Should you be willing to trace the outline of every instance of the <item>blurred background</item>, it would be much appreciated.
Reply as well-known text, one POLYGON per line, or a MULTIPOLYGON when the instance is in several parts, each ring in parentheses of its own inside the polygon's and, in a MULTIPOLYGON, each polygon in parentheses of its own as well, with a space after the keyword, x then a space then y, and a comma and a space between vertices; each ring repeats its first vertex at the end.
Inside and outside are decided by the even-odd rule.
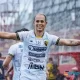
MULTIPOLYGON (((67 38, 80 39, 80 0, 0 0, 0 31, 3 31, 14 32, 19 29, 24 28, 26 28, 30 30, 33 29, 33 18, 36 14, 41 13, 46 15, 47 16, 47 20, 48 24, 47 23, 46 31, 47 31, 52 34, 56 35, 62 38, 67 38)), ((51 49, 50 55, 52 55, 53 53, 53 55, 61 53, 60 54, 62 55, 58 56, 54 56, 53 58, 55 62, 56 63, 63 64, 61 65, 65 64, 72 65, 76 65, 76 61, 72 56, 71 58, 71 53, 76 54, 77 54, 78 51, 78 56, 80 51, 80 46, 76 46, 72 47, 68 46, 67 47, 63 46, 52 46, 51 49), (68 54, 68 56, 63 56, 62 53, 65 55, 66 54, 68 54)), ((7 54, 9 47, 17 41, 12 40, 2 39, 0 39, 0 52, 1 52, 3 57, 5 57, 7 54)), ((80 58, 77 60, 78 62, 80 68, 80 58)))
MULTIPOLYGON (((24 28, 25 28, 25 27, 29 29, 29 30, 32 29, 32 23, 31 25, 33 14, 33 0, 0 0, 0 31, 5 31, 6 33, 6 31, 10 32, 14 32, 19 29, 24 28)), ((10 46, 11 45, 15 43, 15 41, 11 40, 0 39, 0 46, 1 44, 0 48, 0 52, 1 52, 3 56, 6 56, 8 49, 10 46)))

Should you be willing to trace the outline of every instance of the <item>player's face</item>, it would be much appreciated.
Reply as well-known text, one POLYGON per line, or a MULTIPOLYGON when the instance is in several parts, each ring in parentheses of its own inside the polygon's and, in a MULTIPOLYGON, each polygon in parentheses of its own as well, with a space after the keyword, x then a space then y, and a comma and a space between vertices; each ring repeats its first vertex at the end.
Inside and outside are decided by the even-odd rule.
POLYGON ((40 14, 38 14, 35 18, 34 22, 35 28, 36 31, 43 32, 45 28, 47 23, 45 19, 45 16, 40 14))

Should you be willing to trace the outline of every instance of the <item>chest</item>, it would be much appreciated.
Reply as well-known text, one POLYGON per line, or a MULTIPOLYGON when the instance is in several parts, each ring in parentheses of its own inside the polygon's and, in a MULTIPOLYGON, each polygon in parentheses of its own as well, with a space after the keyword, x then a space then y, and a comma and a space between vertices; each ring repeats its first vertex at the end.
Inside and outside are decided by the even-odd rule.
POLYGON ((49 44, 49 40, 44 38, 28 38, 27 42, 29 46, 30 45, 33 45, 41 47, 47 47, 49 44))

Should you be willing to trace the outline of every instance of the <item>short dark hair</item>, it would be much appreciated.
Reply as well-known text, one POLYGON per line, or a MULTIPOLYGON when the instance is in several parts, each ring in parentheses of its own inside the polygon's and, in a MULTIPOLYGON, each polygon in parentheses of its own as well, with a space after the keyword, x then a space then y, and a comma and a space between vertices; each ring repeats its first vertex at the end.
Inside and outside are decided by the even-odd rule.
MULTIPOLYGON (((39 15, 43 15, 45 17, 45 21, 47 21, 47 19, 46 15, 42 14, 39 15)), ((35 17, 36 17, 35 15, 34 19, 35 21, 35 17)))
POLYGON ((49 61, 53 61, 52 56, 51 58, 50 56, 49 61))
POLYGON ((15 32, 15 33, 23 31, 30 31, 28 29, 24 28, 21 29, 16 31, 15 32))

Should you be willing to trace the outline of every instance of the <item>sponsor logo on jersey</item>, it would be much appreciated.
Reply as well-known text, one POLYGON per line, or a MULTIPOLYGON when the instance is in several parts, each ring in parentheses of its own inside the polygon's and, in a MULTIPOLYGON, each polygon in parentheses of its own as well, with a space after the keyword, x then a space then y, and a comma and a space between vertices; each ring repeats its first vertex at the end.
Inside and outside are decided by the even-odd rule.
POLYGON ((40 40, 36 40, 36 45, 41 45, 41 41, 40 40))
POLYGON ((43 70, 44 69, 44 65, 41 65, 35 64, 32 62, 31 62, 28 67, 28 69, 36 69, 43 70))
POLYGON ((29 50, 34 51, 41 52, 42 51, 46 51, 47 47, 41 47, 29 45, 28 48, 29 50))
POLYGON ((29 52, 29 56, 38 57, 36 58, 45 57, 45 53, 35 53, 29 52))
POLYGON ((29 57, 28 60, 31 61, 36 62, 40 62, 40 59, 33 58, 29 57))

